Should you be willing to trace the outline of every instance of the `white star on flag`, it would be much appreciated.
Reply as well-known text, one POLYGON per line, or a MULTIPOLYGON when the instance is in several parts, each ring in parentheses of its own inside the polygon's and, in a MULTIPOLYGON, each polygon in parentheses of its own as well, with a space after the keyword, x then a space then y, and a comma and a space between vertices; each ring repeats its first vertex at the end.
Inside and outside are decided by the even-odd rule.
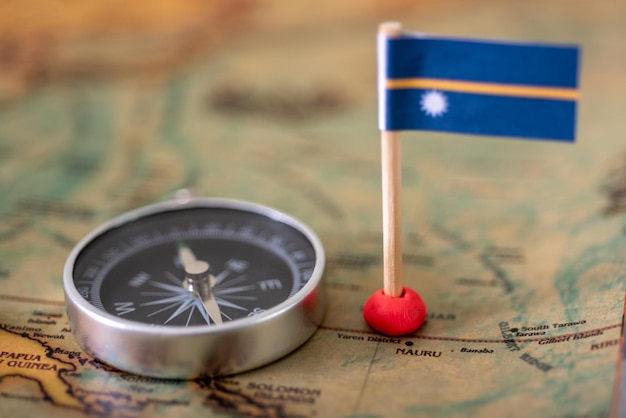
POLYGON ((426 92, 421 96, 420 105, 421 110, 429 116, 432 117, 438 117, 443 115, 448 109, 448 101, 446 96, 442 92, 434 90, 431 90, 426 92))

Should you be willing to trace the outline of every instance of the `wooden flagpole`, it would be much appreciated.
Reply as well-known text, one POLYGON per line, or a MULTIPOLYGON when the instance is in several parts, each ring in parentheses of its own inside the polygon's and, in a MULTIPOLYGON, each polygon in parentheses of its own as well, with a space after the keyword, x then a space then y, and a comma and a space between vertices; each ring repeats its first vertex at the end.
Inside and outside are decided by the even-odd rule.
POLYGON ((383 289, 386 296, 397 297, 401 296, 403 287, 402 278, 402 227, 401 204, 401 138, 398 131, 381 131, 381 155, 382 189, 383 237, 383 289))
MULTIPOLYGON (((402 183, 401 176, 401 140, 400 133, 396 131, 383 131, 381 133, 381 154, 382 188, 383 238, 383 288, 385 295, 393 297, 400 297, 403 289, 402 274, 402 227, 401 204, 401 187, 402 183)), ((402 31, 401 23, 394 22, 385 22, 379 26, 379 35, 388 38, 400 37, 402 31)))

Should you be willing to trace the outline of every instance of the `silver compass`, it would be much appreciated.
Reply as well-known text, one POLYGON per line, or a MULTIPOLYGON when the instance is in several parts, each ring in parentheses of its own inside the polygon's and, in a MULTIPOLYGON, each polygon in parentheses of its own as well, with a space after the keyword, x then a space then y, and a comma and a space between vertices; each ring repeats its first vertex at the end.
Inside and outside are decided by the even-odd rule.
POLYGON ((194 199, 184 202, 173 201, 149 206, 123 215, 98 228, 78 243, 67 259, 63 275, 68 317, 76 339, 86 350, 102 361, 124 371, 163 378, 190 378, 233 374, 265 365, 287 354, 305 342, 321 323, 326 307, 326 301, 322 278, 325 261, 324 250, 318 237, 304 224, 274 209, 246 202, 222 199, 194 199))

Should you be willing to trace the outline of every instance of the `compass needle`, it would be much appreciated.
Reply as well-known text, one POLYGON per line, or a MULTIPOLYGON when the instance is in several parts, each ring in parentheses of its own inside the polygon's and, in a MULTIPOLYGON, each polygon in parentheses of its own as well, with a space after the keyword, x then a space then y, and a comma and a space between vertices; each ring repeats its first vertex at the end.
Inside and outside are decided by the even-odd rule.
POLYGON ((73 250, 66 263, 64 278, 69 322, 78 342, 100 360, 125 371, 163 378, 190 378, 232 374, 252 369, 276 360, 305 342, 322 322, 326 303, 322 281, 325 256, 318 237, 302 223, 273 209, 250 203, 223 199, 194 199, 184 202, 164 202, 121 215, 88 235, 73 250), (147 353, 140 357, 131 353, 147 353))
POLYGON ((185 269, 196 261, 196 257, 192 250, 183 242, 177 242, 178 252, 178 256, 181 263, 185 269))
POLYGON ((215 298, 211 295, 210 297, 205 300, 203 298, 202 303, 206 311, 215 324, 223 324, 220 308, 215 298))
POLYGON ((187 262, 184 266, 186 277, 183 285, 188 291, 192 292, 195 297, 199 297, 204 308, 214 324, 223 324, 220 308, 213 296, 212 291, 212 287, 216 284, 216 279, 210 273, 210 267, 208 263, 202 260, 198 260, 194 258, 192 261, 188 257, 187 262))

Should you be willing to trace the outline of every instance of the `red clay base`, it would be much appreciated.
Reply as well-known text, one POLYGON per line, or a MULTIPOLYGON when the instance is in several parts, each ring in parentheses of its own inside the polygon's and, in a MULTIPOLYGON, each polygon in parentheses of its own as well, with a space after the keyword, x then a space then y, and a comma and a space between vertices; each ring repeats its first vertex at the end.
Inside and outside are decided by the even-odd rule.
POLYGON ((399 336, 409 334, 416 331, 425 321, 426 317, 426 307, 423 301, 417 292, 407 287, 403 287, 403 291, 400 297, 394 298, 386 295, 382 288, 371 295, 365 303, 363 309, 363 316, 368 325, 378 332, 390 336, 399 336))

